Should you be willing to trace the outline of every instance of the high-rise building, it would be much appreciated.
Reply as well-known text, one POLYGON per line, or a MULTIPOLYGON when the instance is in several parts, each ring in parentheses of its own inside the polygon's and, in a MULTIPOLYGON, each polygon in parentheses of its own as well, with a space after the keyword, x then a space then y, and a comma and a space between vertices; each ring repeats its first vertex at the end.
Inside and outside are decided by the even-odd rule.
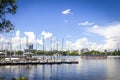
POLYGON ((28 50, 33 50, 33 44, 28 44, 28 50))

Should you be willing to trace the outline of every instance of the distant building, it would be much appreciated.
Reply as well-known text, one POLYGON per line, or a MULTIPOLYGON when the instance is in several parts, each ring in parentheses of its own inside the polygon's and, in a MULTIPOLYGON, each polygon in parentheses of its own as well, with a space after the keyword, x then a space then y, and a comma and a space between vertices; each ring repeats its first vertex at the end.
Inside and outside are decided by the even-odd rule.
POLYGON ((33 44, 27 44, 25 51, 26 52, 31 52, 29 51, 33 50, 33 44))
POLYGON ((28 44, 28 50, 33 50, 33 44, 28 44))
POLYGON ((85 53, 89 52, 88 48, 83 48, 82 50, 81 48, 81 53, 85 53))

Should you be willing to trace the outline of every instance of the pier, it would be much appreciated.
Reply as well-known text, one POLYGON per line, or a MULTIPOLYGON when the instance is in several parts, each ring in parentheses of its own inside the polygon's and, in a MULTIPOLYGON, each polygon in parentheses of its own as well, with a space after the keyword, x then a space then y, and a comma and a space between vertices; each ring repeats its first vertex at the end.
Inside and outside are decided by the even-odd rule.
POLYGON ((5 65, 40 65, 38 64, 43 65, 48 65, 61 64, 78 64, 79 62, 80 61, 69 59, 47 59, 41 60, 43 59, 31 60, 25 60, 17 58, 11 59, 13 58, 9 59, 6 58, 6 59, 0 61, 0 66, 5 65))

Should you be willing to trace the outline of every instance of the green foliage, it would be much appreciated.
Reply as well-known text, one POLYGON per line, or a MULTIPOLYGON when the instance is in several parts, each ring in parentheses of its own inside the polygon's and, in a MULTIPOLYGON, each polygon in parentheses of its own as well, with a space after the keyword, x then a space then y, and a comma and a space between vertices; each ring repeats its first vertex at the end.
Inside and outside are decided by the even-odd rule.
MULTIPOLYGON (((32 50, 30 51, 34 54, 32 55, 46 55, 51 56, 57 53, 64 55, 77 56, 79 55, 77 50, 69 51, 44 51, 44 52, 41 50, 32 50)), ((81 52, 80 56, 81 55, 120 55, 120 50, 116 50, 109 52, 106 50, 102 52, 94 50, 92 50, 88 52, 81 52)), ((16 51, 15 54, 18 55, 22 55, 23 53, 23 51, 16 51)), ((12 55, 15 53, 12 51, 13 52, 7 51, 7 55, 12 55)))
MULTIPOLYGON (((11 78, 11 80, 28 80, 28 78, 23 76, 16 78, 11 78)), ((0 77, 0 80, 5 80, 5 78, 4 77, 0 77)))
POLYGON ((15 54, 20 55, 24 54, 23 53, 23 51, 18 51, 16 52, 15 53, 15 54))
POLYGON ((67 51, 61 51, 60 53, 63 55, 67 55, 66 52, 67 51))
POLYGON ((120 50, 113 50, 115 51, 111 52, 111 55, 120 55, 120 50))
POLYGON ((54 52, 52 51, 46 51, 45 54, 50 56, 54 54, 54 52))
POLYGON ((35 53, 37 53, 37 55, 43 55, 44 54, 43 51, 39 50, 35 53))
POLYGON ((18 80, 16 78, 12 78, 11 80, 18 80))
POLYGON ((16 2, 16 0, 0 0, 0 32, 8 32, 12 30, 14 30, 14 26, 11 22, 10 20, 6 19, 6 15, 9 14, 10 14, 14 15, 16 12, 17 7, 16 2))
POLYGON ((66 55, 71 55, 71 52, 70 51, 66 51, 66 55))
POLYGON ((32 50, 31 52, 37 55, 49 55, 49 56, 54 54, 55 53, 57 52, 55 51, 44 51, 44 52, 41 50, 39 50, 35 51, 37 50, 32 50))
POLYGON ((82 52, 81 51, 81 55, 120 55, 120 50, 116 50, 109 52, 106 50, 103 51, 105 52, 95 51, 97 50, 92 50, 86 53, 82 52))
POLYGON ((96 55, 100 54, 100 52, 95 50, 93 50, 88 53, 91 53, 92 55, 96 55))
POLYGON ((20 77, 16 80, 28 80, 28 78, 24 77, 20 77))
POLYGON ((0 80, 5 80, 5 78, 4 77, 0 77, 0 80))
POLYGON ((14 78, 10 79, 13 80, 27 80, 29 79, 23 76, 22 77, 14 78))
POLYGON ((71 54, 74 55, 78 55, 78 51, 76 50, 74 51, 72 51, 71 54))
POLYGON ((78 55, 78 51, 76 50, 72 51, 66 51, 66 54, 72 56, 77 56, 78 55))
POLYGON ((37 50, 30 50, 31 53, 37 54, 37 50))

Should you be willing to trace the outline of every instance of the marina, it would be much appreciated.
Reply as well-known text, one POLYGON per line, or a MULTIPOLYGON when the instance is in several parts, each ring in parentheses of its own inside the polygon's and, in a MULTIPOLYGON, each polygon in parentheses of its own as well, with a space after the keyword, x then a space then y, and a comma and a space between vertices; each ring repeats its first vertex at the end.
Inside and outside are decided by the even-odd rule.
POLYGON ((34 0, 28 0, 30 1, 24 0, 0 0, 0 80, 120 80, 120 40, 120 8, 119 10, 120 4, 120 0, 34 0))
POLYGON ((7 61, 3 60, 5 61, 0 61, 0 66, 3 65, 26 65, 30 64, 28 65, 41 64, 78 64, 79 62, 75 60, 71 60, 59 59, 54 59, 53 61, 46 59, 47 60, 42 60, 28 61, 24 61, 20 60, 22 61, 17 61, 13 60, 7 61))
POLYGON ((120 65, 120 57, 118 56, 108 56, 108 58, 106 59, 88 59, 82 58, 79 56, 69 56, 70 59, 75 59, 79 61, 79 63, 77 64, 55 64, 51 65, 47 64, 43 65, 44 64, 36 65, 32 64, 24 65, 6 65, 0 66, 0 75, 1 79, 2 77, 6 80, 12 80, 12 78, 17 78, 23 76, 27 78, 29 80, 118 80, 120 79, 119 72, 120 74, 120 69, 118 69, 120 65), (98 79, 98 75, 100 76, 98 79), (110 66, 113 65, 114 63, 114 66, 110 66))

